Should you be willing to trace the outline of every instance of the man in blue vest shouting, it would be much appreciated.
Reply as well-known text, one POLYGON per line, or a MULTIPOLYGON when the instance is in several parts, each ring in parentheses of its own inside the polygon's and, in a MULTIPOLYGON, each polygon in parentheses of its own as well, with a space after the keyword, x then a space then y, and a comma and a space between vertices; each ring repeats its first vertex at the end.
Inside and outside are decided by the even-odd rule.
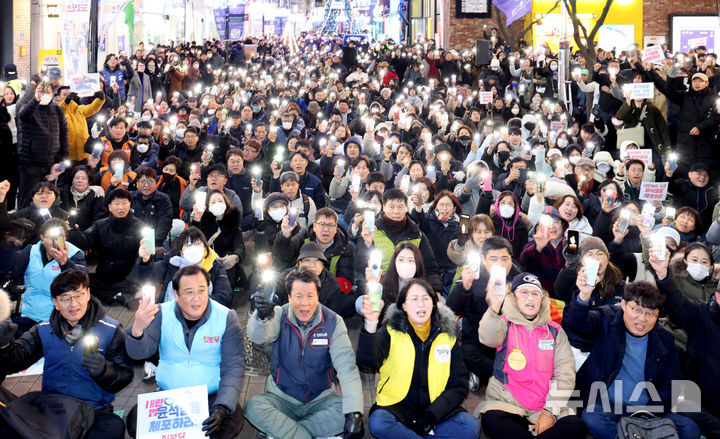
MULTIPOLYGON (((134 323, 127 331, 126 346, 129 356, 136 360, 146 359, 159 352, 159 361, 156 371, 156 381, 162 391, 206 384, 208 389, 210 415, 203 423, 203 429, 210 438, 234 438, 242 428, 244 421, 242 411, 238 403, 244 372, 244 350, 243 333, 236 312, 223 306, 209 298, 210 274, 198 265, 191 265, 179 269, 172 280, 175 300, 157 305, 150 299, 142 300, 136 313, 134 323)), ((128 433, 134 438, 136 431, 137 407, 133 407, 127 417, 128 433)))
MULTIPOLYGON (((73 397, 91 405, 95 410, 95 420, 85 438, 122 439, 124 430, 123 421, 113 413, 112 403, 116 394, 133 380, 132 364, 125 350, 123 326, 115 320, 105 315, 103 306, 98 300, 90 295, 88 275, 82 270, 70 269, 59 274, 52 282, 50 289, 54 306, 49 320, 35 325, 19 339, 12 341, 16 326, 8 319, 0 323, 0 375, 13 373, 26 369, 41 358, 45 358, 43 372, 42 391, 73 397), (89 335, 94 336, 93 349, 89 349, 84 338, 89 335)), ((7 437, 6 426, 0 424, 0 437, 7 437)))
POLYGON ((343 319, 328 308, 319 304, 320 279, 309 268, 299 267, 289 273, 284 280, 288 296, 288 305, 276 306, 261 293, 257 292, 253 298, 256 308, 248 322, 248 337, 253 343, 271 345, 272 353, 270 364, 271 375, 267 381, 265 394, 252 397, 245 406, 245 416, 252 425, 270 437, 288 439, 305 439, 334 436, 342 431, 344 439, 358 439, 363 437, 364 431, 362 423, 363 398, 362 387, 353 349, 343 319), (335 372, 342 388, 342 398, 336 394, 333 384, 335 372))

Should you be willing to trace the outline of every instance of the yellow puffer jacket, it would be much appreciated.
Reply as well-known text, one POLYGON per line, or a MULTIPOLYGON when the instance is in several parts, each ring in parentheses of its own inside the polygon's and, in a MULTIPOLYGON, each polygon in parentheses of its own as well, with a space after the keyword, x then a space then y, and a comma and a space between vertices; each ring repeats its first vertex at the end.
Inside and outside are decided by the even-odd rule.
POLYGON ((85 159, 91 155, 84 151, 84 147, 89 135, 86 119, 94 115, 101 109, 106 100, 95 98, 91 104, 85 105, 79 105, 72 100, 68 105, 63 100, 59 105, 64 111, 68 126, 69 160, 78 161, 85 159))

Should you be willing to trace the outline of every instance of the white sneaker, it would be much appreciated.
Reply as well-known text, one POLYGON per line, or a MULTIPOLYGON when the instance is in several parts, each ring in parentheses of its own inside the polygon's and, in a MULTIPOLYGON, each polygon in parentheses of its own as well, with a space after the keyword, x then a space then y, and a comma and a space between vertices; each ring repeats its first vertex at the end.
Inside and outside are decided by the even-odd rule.
POLYGON ((144 371, 143 380, 148 380, 152 378, 156 375, 156 367, 153 363, 146 361, 144 364, 144 371))

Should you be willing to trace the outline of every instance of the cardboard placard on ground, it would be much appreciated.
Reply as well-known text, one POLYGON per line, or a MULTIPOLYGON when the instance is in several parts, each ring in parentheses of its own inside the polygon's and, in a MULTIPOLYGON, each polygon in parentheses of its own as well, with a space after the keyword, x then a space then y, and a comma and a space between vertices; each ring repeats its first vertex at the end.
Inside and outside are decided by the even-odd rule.
POLYGON ((207 385, 202 385, 165 391, 142 394, 138 394, 137 417, 137 432, 136 437, 140 439, 159 439, 173 435, 178 438, 189 439, 205 439, 202 429, 202 423, 209 415, 207 385))
POLYGON ((629 149, 627 151, 629 159, 634 159, 641 160, 646 166, 652 163, 652 149, 629 149))
POLYGON ((665 56, 661 45, 654 45, 644 49, 643 54, 643 61, 655 64, 662 64, 662 62, 665 58, 665 56))
POLYGON ((492 92, 479 92, 478 95, 478 103, 482 105, 483 104, 491 104, 492 102, 493 96, 492 92))
POLYGON ((641 186, 639 197, 640 200, 649 201, 663 201, 666 199, 669 183, 667 182, 648 182, 642 181, 641 186))

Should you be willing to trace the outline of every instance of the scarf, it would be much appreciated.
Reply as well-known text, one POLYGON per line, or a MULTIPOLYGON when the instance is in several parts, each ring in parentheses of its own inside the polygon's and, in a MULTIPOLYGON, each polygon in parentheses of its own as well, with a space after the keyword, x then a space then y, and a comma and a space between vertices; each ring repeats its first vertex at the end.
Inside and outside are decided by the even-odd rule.
POLYGON ((413 322, 408 319, 416 334, 421 341, 424 342, 427 340, 430 334, 431 324, 431 319, 428 319, 425 323, 420 326, 416 326, 413 322))
POLYGON ((459 217, 456 212, 451 215, 453 216, 445 216, 436 210, 435 211, 435 215, 438 220, 442 222, 444 227, 446 227, 451 224, 455 224, 459 223, 459 217))
POLYGON ((74 187, 71 187, 70 190, 74 200, 76 203, 87 196, 90 192, 92 190, 89 186, 85 191, 81 192, 77 191, 74 187))
POLYGON ((390 219, 386 216, 383 217, 384 221, 387 226, 387 230, 391 236, 396 236, 400 234, 404 231, 407 223, 407 215, 400 221, 394 221, 390 219))

